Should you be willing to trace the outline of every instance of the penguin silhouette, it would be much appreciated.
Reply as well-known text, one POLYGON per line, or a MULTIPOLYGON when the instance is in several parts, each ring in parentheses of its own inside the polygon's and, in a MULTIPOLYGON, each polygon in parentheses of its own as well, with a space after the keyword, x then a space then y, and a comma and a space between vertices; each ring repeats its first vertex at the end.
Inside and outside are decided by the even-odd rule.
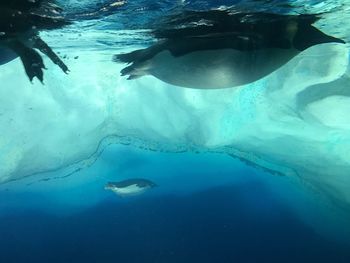
POLYGON ((149 180, 140 178, 135 178, 133 179, 128 179, 123 181, 117 182, 110 182, 106 184, 105 188, 106 190, 110 190, 122 197, 138 195, 145 192, 147 190, 157 186, 155 183, 149 180))
POLYGON ((162 26, 152 32, 154 36, 158 41, 153 45, 147 48, 138 50, 129 53, 115 55, 113 61, 131 64, 120 71, 122 76, 127 75, 129 80, 147 75, 151 75, 169 84, 188 88, 207 89, 228 88, 248 84, 258 80, 270 74, 285 64, 302 51, 312 46, 324 43, 346 43, 342 40, 325 34, 312 25, 320 18, 316 15, 282 15, 266 13, 231 13, 226 10, 213 10, 200 12, 188 11, 178 17, 170 17, 162 26))

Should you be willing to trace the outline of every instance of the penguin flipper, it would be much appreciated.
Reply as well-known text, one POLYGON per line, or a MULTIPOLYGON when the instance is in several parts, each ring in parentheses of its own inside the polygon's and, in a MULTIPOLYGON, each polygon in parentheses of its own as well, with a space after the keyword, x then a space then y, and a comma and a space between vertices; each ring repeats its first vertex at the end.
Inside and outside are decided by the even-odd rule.
POLYGON ((34 48, 40 49, 39 50, 50 58, 52 62, 59 66, 62 70, 63 72, 67 74, 69 71, 68 67, 65 64, 44 41, 38 36, 37 36, 33 38, 34 44, 34 48))
POLYGON ((43 83, 43 69, 45 69, 45 64, 44 66, 43 60, 39 53, 32 48, 28 47, 18 40, 13 40, 7 45, 17 54, 18 54, 21 59, 27 75, 29 78, 31 82, 35 76, 36 77, 43 83))

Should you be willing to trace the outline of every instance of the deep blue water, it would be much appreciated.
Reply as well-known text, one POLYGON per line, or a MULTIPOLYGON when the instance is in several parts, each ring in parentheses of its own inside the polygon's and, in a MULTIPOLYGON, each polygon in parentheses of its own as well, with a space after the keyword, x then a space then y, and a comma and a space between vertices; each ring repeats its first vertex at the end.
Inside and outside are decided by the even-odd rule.
POLYGON ((293 206, 305 206, 310 213, 316 215, 318 210, 304 197, 300 196, 286 177, 260 172, 244 165, 238 161, 225 155, 184 153, 180 154, 157 153, 120 146, 109 146, 93 166, 67 178, 45 181, 26 186, 19 181, 9 185, 0 192, 2 211, 0 218, 0 262, 123 262, 127 263, 186 262, 335 262, 350 262, 350 251, 346 244, 338 241, 334 238, 318 232, 297 213, 293 206), (112 178, 125 177, 135 177, 136 175, 156 181, 160 186, 140 196, 121 198, 108 191, 103 190, 104 183, 112 178))
POLYGON ((350 262, 350 252, 348 248, 326 239, 317 234, 297 218, 293 213, 271 197, 271 193, 257 185, 247 183, 242 185, 218 187, 180 197, 168 195, 158 197, 138 198, 131 200, 118 200, 110 199, 81 213, 63 217, 50 215, 42 211, 24 211, 1 217, 0 222, 0 262, 136 262, 266 262, 350 262), (270 204, 257 210, 248 205, 252 188, 255 194, 268 199, 270 204))

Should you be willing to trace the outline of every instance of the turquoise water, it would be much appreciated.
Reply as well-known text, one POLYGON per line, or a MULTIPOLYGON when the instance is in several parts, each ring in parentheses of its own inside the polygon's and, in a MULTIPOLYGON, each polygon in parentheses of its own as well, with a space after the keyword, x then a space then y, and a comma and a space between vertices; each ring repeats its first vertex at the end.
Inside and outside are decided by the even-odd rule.
POLYGON ((18 58, 0 67, 0 262, 317 262, 349 262, 350 226, 350 180, 349 71, 349 25, 350 3, 346 1, 218 1, 214 4, 207 1, 132 1, 111 7, 112 1, 71 1, 59 1, 64 13, 74 23, 61 29, 39 32, 41 36, 63 60, 70 70, 67 76, 45 56, 44 86, 37 79, 30 83, 18 58), (206 10, 218 8, 260 12, 265 11, 281 14, 322 13, 322 18, 314 25, 328 34, 344 40, 346 44, 331 43, 314 46, 304 51, 278 70, 260 80, 244 86, 217 90, 188 89, 167 84, 151 76, 129 81, 119 73, 125 65, 112 62, 113 55, 147 47, 155 42, 149 31, 165 16, 190 10, 206 10), (140 195, 123 198, 103 188, 107 183, 130 178, 145 178, 156 182, 158 186, 140 195))

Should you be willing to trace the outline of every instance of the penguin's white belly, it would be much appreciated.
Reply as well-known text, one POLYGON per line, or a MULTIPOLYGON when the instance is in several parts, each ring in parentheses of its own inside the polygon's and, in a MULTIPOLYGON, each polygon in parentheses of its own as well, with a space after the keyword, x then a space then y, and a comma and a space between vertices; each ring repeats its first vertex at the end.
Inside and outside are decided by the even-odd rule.
POLYGON ((241 51, 233 49, 222 49, 218 50, 209 50, 192 52, 175 58, 169 51, 162 51, 152 58, 148 66, 148 73, 170 84, 191 88, 204 89, 227 88, 247 84, 255 81, 273 72, 299 53, 296 49, 265 49, 254 51, 241 51))
POLYGON ((111 190, 117 194, 123 196, 135 195, 143 193, 147 188, 145 187, 140 187, 135 184, 126 187, 120 188, 115 187, 112 189, 111 190))

